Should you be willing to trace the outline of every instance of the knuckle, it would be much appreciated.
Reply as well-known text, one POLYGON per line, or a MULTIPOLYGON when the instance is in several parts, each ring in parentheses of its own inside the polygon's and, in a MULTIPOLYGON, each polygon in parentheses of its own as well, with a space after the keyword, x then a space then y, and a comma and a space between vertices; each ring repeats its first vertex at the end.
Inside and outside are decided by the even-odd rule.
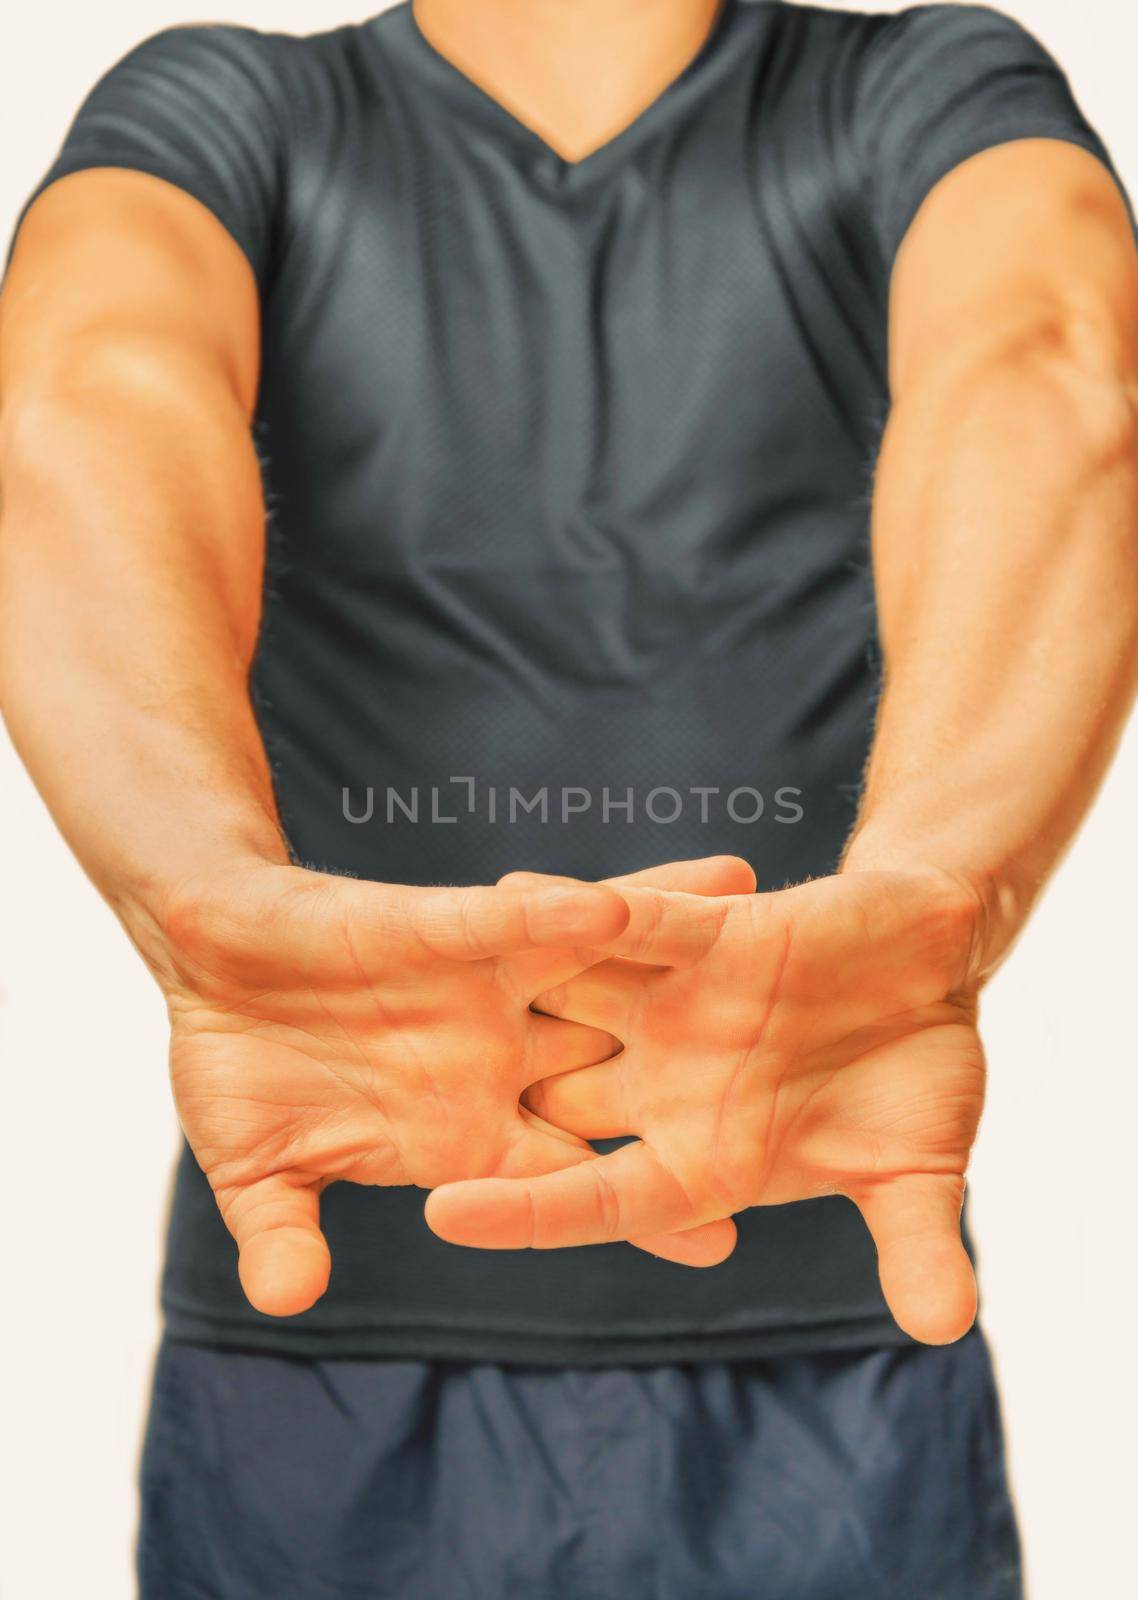
POLYGON ((591 1169, 594 1186, 596 1207, 601 1230, 604 1238, 609 1241, 617 1240, 622 1236, 621 1229, 622 1207, 619 1193, 605 1172, 602 1164, 599 1160, 591 1169))

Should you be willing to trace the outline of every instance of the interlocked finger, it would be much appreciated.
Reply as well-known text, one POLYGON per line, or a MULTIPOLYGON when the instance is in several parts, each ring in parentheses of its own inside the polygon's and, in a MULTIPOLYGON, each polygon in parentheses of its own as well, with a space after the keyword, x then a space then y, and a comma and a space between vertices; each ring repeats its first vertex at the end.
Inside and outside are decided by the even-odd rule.
POLYGON ((405 890, 401 905, 410 927, 429 952, 449 960, 473 960, 505 956, 536 946, 604 946, 626 927, 629 913, 620 895, 601 884, 542 884, 528 885, 405 890))
POLYGON ((589 968, 555 988, 538 995, 533 1003, 534 1010, 547 1016, 565 1019, 605 1031, 620 1040, 627 1040, 638 1018, 653 1002, 655 985, 661 976, 661 969, 648 969, 617 960, 608 960, 589 968))
POLYGON ((567 1021, 544 1015, 529 1015, 526 1020, 524 1054, 519 1089, 543 1079, 572 1073, 577 1069, 590 1067, 608 1060, 621 1050, 620 1041, 610 1033, 575 1021, 567 1021))
MULTIPOLYGON (((709 947, 723 914, 715 909, 682 937, 660 925, 663 921, 682 923, 691 918, 692 906, 683 902, 669 908, 672 915, 664 919, 665 892, 696 899, 753 894, 755 873, 741 857, 723 856, 697 860, 673 862, 607 880, 606 886, 620 892, 629 903, 630 922, 624 933, 628 948, 619 952, 630 958, 632 945, 645 947, 653 938, 661 951, 666 938, 685 960, 693 945, 701 955, 709 947)), ((521 952, 508 961, 508 980, 516 993, 524 995, 527 1002, 537 993, 556 986, 604 957, 606 947, 578 948, 562 950, 538 949, 521 952)), ((522 871, 506 874, 498 886, 532 890, 542 885, 579 886, 582 880, 522 871)), ((636 959, 667 965, 664 954, 654 957, 643 956, 636 959)))
POLYGON ((613 1138, 639 1132, 627 1105, 627 1085, 626 1064, 621 1055, 598 1065, 533 1082, 525 1091, 522 1102, 546 1122, 588 1140, 613 1138))

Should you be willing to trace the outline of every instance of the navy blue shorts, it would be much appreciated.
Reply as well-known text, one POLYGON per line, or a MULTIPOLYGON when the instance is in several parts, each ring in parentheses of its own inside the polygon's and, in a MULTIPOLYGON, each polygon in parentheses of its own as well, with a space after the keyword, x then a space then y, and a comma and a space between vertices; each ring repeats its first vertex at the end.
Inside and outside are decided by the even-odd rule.
POLYGON ((476 1364, 288 1359, 165 1342, 159 1354, 142 1470, 142 1515, 138 1555, 141 1600, 795 1600, 1022 1600, 1020 1565, 989 1354, 975 1330, 958 1344, 696 1365, 553 1370, 476 1364))

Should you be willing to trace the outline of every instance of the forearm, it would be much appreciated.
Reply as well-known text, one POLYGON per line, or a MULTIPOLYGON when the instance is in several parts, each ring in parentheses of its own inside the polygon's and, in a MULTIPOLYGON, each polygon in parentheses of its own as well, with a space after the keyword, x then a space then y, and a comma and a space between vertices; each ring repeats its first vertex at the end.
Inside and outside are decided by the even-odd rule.
POLYGON ((876 483, 873 542, 885 677, 861 813, 845 858, 845 869, 921 864, 949 870, 976 888, 986 912, 982 968, 989 971, 1004 953, 1087 808, 1120 736, 1138 678, 1138 428, 1128 377, 1102 360, 1095 333, 1061 321, 1008 345, 961 355, 952 372, 909 385, 888 426, 876 483))
POLYGON ((0 478, 4 493, 0 549, 0 699, 14 741, 75 854, 154 965, 162 961, 153 930, 171 885, 228 857, 250 852, 284 860, 267 766, 248 697, 246 678, 257 627, 262 509, 258 467, 236 399, 219 387, 206 396, 174 358, 158 366, 124 352, 106 367, 97 355, 83 365, 83 385, 34 382, 12 388, 0 417, 0 478))

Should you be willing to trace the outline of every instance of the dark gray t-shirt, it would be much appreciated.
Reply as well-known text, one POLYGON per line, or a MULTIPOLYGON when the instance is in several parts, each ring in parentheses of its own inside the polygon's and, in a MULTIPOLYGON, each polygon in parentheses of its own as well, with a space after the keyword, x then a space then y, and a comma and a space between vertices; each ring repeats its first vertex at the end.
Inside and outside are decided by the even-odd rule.
MULTIPOLYGON (((1036 135, 1071 141, 1106 159, 1052 60, 1020 26, 988 9, 942 5, 885 16, 730 0, 692 66, 630 126, 585 160, 570 165, 431 48, 405 4, 370 21, 304 39, 212 25, 166 31, 133 51, 92 92, 46 182, 92 166, 130 167, 171 181, 210 207, 248 255, 261 290, 264 364, 257 422, 271 516, 264 624, 252 683, 286 830, 298 860, 379 880, 482 883, 520 865, 595 878, 667 859, 728 851, 749 857, 764 888, 832 871, 853 818, 875 702, 875 620, 866 536, 871 473, 886 409, 886 307, 890 262, 923 196, 954 165, 993 144, 1036 135)), ((685 1360, 902 1340, 879 1295, 872 1245, 855 1209, 841 1197, 745 1213, 735 1257, 707 1273, 663 1263, 622 1245, 544 1253, 482 1253, 442 1244, 424 1226, 421 1192, 333 1186, 322 1204, 335 1267, 328 1295, 303 1317, 278 1322, 251 1311, 237 1284, 234 1248, 188 1151, 178 1173, 163 1297, 170 1330, 178 1336, 285 1351, 557 1362, 685 1360)))

